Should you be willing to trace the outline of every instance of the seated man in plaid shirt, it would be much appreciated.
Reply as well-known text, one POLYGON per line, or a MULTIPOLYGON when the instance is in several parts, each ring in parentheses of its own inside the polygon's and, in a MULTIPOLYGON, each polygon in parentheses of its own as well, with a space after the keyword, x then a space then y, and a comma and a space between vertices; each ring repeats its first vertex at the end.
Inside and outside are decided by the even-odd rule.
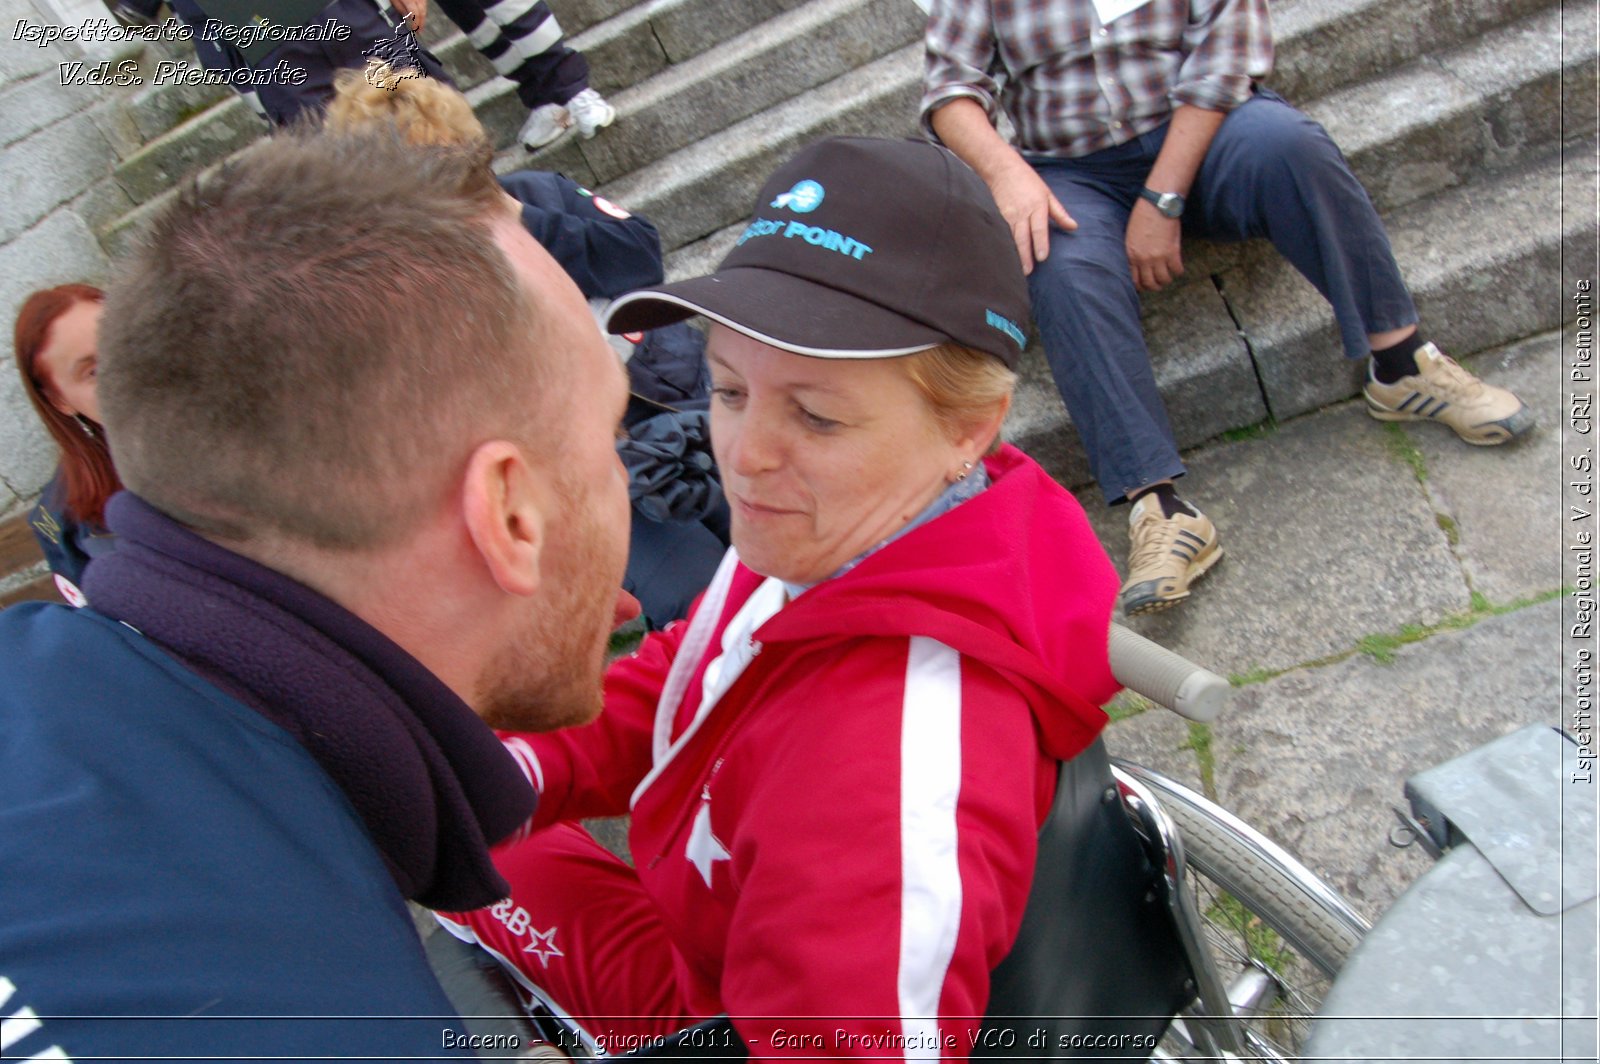
POLYGON ((1258 83, 1271 69, 1273 50, 1267 0, 934 0, 928 26, 923 125, 981 174, 1014 232, 1047 358, 1108 504, 1130 501, 1131 548, 1122 606, 1130 615, 1174 606, 1222 554, 1216 526, 1172 489, 1184 471, 1152 371, 1140 324, 1138 292, 1161 289, 1182 272, 1182 233, 1224 240, 1265 237, 1331 302, 1347 357, 1368 359, 1366 408, 1379 421, 1440 420, 1472 444, 1501 444, 1531 429, 1532 415, 1512 393, 1479 381, 1425 340, 1381 222, 1337 147, 1322 128, 1258 83), (1016 129, 1016 148, 1001 139, 992 123, 1002 106, 1016 129))

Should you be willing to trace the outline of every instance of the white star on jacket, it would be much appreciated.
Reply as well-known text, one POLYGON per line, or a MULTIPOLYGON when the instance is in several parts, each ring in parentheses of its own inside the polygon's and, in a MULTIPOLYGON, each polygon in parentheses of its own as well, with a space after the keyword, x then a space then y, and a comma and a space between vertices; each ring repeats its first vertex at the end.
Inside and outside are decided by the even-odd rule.
POLYGON ((550 959, 554 957, 561 957, 565 954, 555 945, 553 940, 557 930, 556 926, 544 931, 530 930, 531 940, 529 944, 523 948, 523 952, 532 953, 539 958, 542 966, 547 968, 550 959))
POLYGON ((690 837, 686 847, 686 856, 699 872, 709 889, 712 884, 713 862, 730 860, 730 854, 712 832, 709 800, 704 800, 701 805, 693 823, 690 837))

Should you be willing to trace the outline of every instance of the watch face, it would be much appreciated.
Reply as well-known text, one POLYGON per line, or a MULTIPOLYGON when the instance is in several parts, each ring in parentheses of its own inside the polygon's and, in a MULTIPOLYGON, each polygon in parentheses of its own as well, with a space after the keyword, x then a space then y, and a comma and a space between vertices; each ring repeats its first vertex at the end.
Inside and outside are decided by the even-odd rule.
POLYGON ((1147 200, 1164 216, 1170 218, 1177 218, 1181 216, 1185 205, 1185 200, 1180 194, 1168 192, 1164 193, 1158 193, 1148 188, 1143 188, 1140 195, 1147 200))

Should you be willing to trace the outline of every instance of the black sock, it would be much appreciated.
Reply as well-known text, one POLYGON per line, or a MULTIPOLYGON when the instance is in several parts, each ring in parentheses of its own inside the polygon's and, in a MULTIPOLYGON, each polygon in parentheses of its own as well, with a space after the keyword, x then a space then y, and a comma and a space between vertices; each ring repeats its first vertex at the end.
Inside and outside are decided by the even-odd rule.
POLYGON ((1373 377, 1382 384, 1392 384, 1407 376, 1416 374, 1418 370, 1414 353, 1426 342, 1418 329, 1404 339, 1393 345, 1371 353, 1373 377))
POLYGON ((1140 491, 1129 500, 1131 504, 1148 495, 1155 494, 1161 506, 1164 517, 1170 518, 1180 512, 1189 516, 1198 517, 1198 512, 1191 506, 1178 496, 1173 485, 1169 483, 1163 483, 1140 491))

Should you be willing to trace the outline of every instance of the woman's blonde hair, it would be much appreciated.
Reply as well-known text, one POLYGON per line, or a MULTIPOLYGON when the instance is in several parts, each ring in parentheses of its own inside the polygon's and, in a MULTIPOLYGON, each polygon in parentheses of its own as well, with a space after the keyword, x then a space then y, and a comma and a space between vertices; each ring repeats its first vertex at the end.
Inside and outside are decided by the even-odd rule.
MULTIPOLYGON (((992 355, 953 344, 946 344, 905 356, 899 360, 947 434, 956 437, 982 424, 1007 408, 1016 383, 1016 374, 992 355)), ((1001 442, 998 430, 987 446, 988 454, 999 448, 1001 442)))
POLYGON ((334 95, 327 108, 324 123, 330 131, 347 134, 370 131, 375 125, 395 128, 404 140, 420 146, 473 146, 490 143, 486 132, 463 93, 437 80, 410 69, 397 70, 382 62, 370 62, 365 69, 347 69, 336 75, 334 95))

